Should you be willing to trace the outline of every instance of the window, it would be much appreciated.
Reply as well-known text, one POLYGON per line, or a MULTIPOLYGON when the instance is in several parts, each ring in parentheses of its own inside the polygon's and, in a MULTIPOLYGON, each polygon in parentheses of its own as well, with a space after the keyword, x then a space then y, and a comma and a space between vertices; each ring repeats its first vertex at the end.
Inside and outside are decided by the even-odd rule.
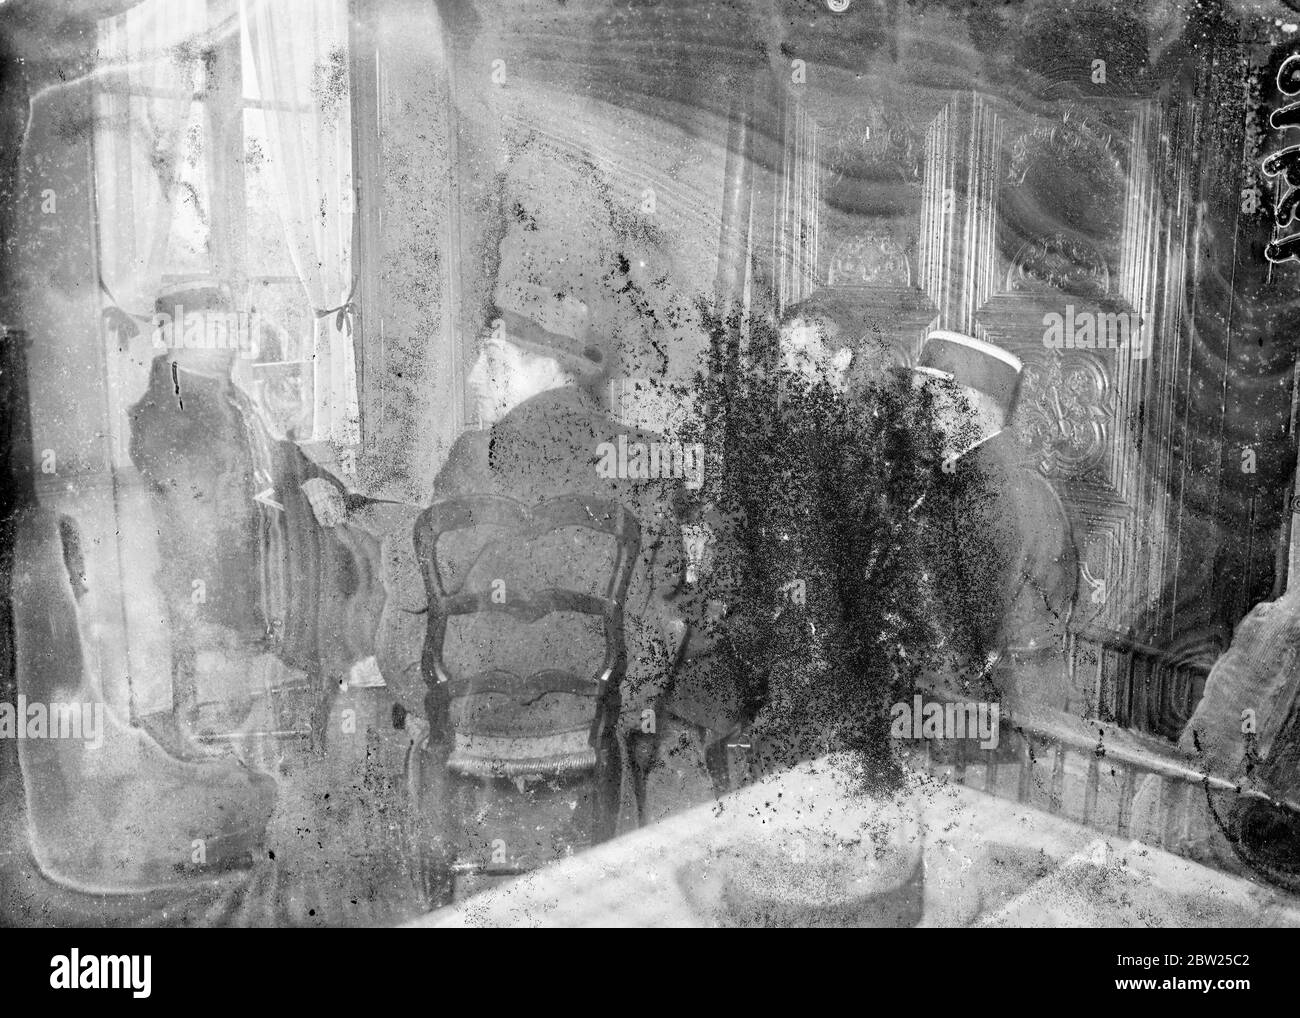
POLYGON ((183 281, 213 276, 230 288, 237 306, 259 328, 256 344, 235 362, 234 379, 253 399, 275 435, 300 441, 329 441, 341 449, 359 442, 352 308, 352 152, 346 0, 146 0, 124 14, 100 21, 95 143, 95 184, 100 280, 108 317, 120 340, 107 380, 116 405, 114 447, 119 466, 127 466, 125 410, 139 396, 156 349, 148 322, 159 289, 183 281))

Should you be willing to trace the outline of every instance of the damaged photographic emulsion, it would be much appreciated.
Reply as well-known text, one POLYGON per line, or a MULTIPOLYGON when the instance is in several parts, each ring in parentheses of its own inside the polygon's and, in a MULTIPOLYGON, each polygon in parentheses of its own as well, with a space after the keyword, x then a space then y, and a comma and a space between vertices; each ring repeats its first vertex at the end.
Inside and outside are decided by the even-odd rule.
MULTIPOLYGON (((5 473, 0 528, 0 926, 53 928, 482 926, 1226 928, 1300 926, 1300 360, 1300 0, 246 0, 0 0, 0 405, 5 473)), ((44 974, 52 988, 143 987, 161 966, 122 967, 69 940, 44 974)), ((1168 980, 1175 955, 1120 947, 1105 974, 1168 980)), ((1227 944, 1200 961, 1220 992, 1247 971, 1227 944)))

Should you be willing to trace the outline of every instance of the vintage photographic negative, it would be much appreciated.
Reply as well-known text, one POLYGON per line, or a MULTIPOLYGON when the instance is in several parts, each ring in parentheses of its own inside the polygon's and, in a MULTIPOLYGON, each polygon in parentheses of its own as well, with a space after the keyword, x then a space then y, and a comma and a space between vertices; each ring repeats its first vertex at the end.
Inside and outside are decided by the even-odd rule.
MULTIPOLYGON (((1300 925, 1300 531, 1295 530, 1300 323, 1300 2, 1281 0, 365 0, 0 0, 0 373, 6 482, 0 490, 0 925, 58 927, 688 926, 1253 927, 1300 925)), ((68 944, 53 966, 69 988, 104 959, 68 944)))

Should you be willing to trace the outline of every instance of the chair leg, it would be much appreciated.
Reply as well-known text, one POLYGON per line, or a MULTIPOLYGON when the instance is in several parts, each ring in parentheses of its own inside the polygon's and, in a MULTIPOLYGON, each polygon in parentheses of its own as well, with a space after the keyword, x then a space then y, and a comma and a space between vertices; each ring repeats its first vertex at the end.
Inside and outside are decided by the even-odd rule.
POLYGON ((412 815, 411 835, 414 857, 417 861, 419 881, 430 908, 437 908, 450 904, 454 896, 455 833, 458 829, 459 815, 458 805, 450 787, 445 765, 446 756, 445 747, 432 744, 427 733, 412 740, 406 756, 405 774, 412 815))
POLYGON ((730 763, 730 751, 728 745, 728 738, 722 737, 706 743, 705 754, 705 763, 716 795, 721 798, 739 786, 738 775, 733 775, 730 763))
POLYGON ((659 748, 659 737, 657 733, 634 732, 628 736, 629 752, 630 779, 635 800, 637 824, 641 825, 645 822, 646 810, 646 792, 648 775, 655 764, 659 748))

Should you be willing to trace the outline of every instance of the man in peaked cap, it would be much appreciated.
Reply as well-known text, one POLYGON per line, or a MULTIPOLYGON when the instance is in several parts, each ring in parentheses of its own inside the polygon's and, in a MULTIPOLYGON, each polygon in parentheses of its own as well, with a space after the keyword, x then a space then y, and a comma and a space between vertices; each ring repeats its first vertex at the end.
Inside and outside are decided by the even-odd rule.
POLYGON ((312 475, 295 446, 269 440, 252 404, 230 379, 235 358, 253 337, 235 312, 228 290, 216 279, 199 279, 169 287, 156 298, 153 341, 157 353, 144 394, 130 409, 131 454, 145 491, 125 491, 118 523, 126 555, 112 561, 84 549, 78 518, 34 509, 23 522, 20 543, 23 580, 17 592, 19 688, 34 701, 62 700, 74 692, 102 718, 97 747, 59 739, 22 754, 32 854, 48 877, 75 887, 115 894, 158 887, 184 895, 222 871, 266 857, 267 832, 283 790, 264 731, 278 728, 279 694, 266 695, 268 686, 300 669, 325 683, 330 670, 350 664, 347 644, 365 643, 366 603, 375 592, 356 546, 331 540, 317 524, 302 485, 312 475), (119 599, 107 577, 111 569, 125 599, 145 604, 159 632, 129 631, 124 638, 142 667, 133 676, 148 705, 173 700, 172 711, 147 710, 129 718, 101 695, 108 679, 88 640, 99 627, 121 625, 121 614, 104 617, 105 597, 119 599), (299 612, 278 628, 271 626, 271 607, 283 607, 285 587, 299 612), (274 510, 253 500, 266 484, 273 484, 274 510), (280 590, 269 590, 268 573, 286 579, 280 590))
POLYGON ((943 330, 929 333, 913 375, 926 411, 942 437, 942 460, 935 465, 937 483, 924 511, 930 523, 927 556, 957 635, 955 645, 973 668, 971 675, 990 677, 1003 696, 1013 691, 1017 701, 1065 709, 1070 694, 1064 668, 1064 641, 1077 587, 1077 556, 1065 507, 1047 479, 1027 464, 1009 426, 1019 393, 1022 364, 1012 353, 978 338, 943 330))
MULTIPOLYGON (((375 678, 376 632, 386 599, 380 543, 387 531, 410 527, 417 510, 357 497, 291 441, 276 440, 231 373, 238 355, 252 353, 259 337, 235 313, 229 290, 215 279, 199 279, 169 287, 156 299, 154 357, 146 393, 130 411, 131 457, 149 487, 161 564, 153 580, 167 612, 175 711, 142 719, 142 727, 173 756, 216 770, 233 762, 215 756, 211 735, 260 778, 275 779, 276 813, 248 818, 251 834, 277 846, 278 868, 304 878, 317 867, 339 873, 338 856, 356 850, 357 830, 329 821, 309 788, 322 782, 337 788, 355 784, 376 755, 367 743, 370 713, 383 719, 376 727, 399 744, 388 762, 398 772, 406 745, 405 733, 394 733, 387 696, 400 697, 400 675, 387 685, 375 678), (281 838, 307 815, 332 841, 318 856, 285 848, 281 838), (290 753, 275 731, 311 729, 313 766, 280 768, 278 759, 290 753), (330 709, 349 684, 364 688, 348 701, 361 717, 356 736, 330 720, 330 709), (202 597, 192 596, 196 577, 202 580, 202 597)), ((397 853, 388 841, 377 847, 391 864, 397 853)), ((380 812, 397 796, 371 796, 380 812)), ((277 891, 267 905, 278 908, 286 899, 277 891)), ((380 860, 371 857, 367 869, 377 873, 380 860)))

